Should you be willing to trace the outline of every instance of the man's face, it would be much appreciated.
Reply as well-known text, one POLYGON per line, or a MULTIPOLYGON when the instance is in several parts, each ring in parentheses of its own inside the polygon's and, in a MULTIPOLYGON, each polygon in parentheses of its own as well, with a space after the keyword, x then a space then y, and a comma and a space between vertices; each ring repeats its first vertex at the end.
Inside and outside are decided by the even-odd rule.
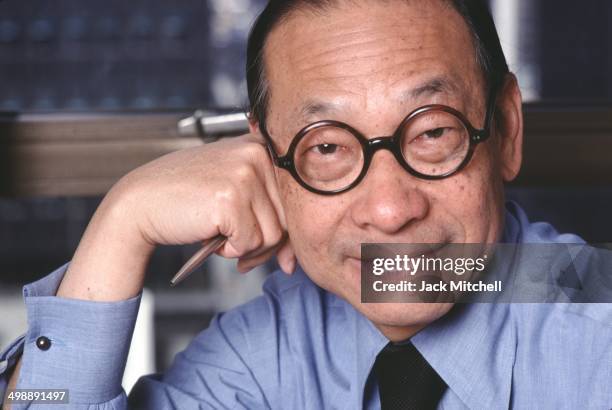
MULTIPOLYGON (((360 6, 347 2, 318 14, 305 11, 294 13, 271 33, 265 51, 266 70, 271 92, 267 127, 280 155, 285 154, 293 137, 304 126, 317 120, 332 119, 349 124, 370 138, 392 134, 406 115, 418 107, 429 104, 444 104, 461 111, 476 128, 484 128, 485 106, 485 86, 482 72, 477 64, 471 35, 462 17, 442 1, 423 0, 387 2, 364 1, 360 6)), ((503 204, 502 181, 498 164, 498 144, 490 140, 478 147, 470 164, 456 176, 437 181, 422 180, 408 174, 389 151, 381 150, 375 154, 367 175, 360 185, 341 195, 323 196, 304 190, 286 171, 277 169, 277 178, 285 211, 290 239, 300 264, 315 283, 347 300, 380 328, 421 326, 438 318, 450 309, 449 304, 361 304, 360 299, 360 243, 490 243, 498 240, 502 227, 503 204)))

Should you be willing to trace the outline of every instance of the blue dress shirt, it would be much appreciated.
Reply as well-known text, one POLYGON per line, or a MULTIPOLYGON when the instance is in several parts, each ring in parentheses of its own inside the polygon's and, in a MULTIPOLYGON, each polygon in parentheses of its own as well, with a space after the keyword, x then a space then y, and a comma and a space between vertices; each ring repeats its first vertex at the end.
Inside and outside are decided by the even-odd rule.
MULTIPOLYGON (((215 317, 209 327, 198 335, 185 350, 177 355, 171 368, 164 374, 144 377, 135 386, 128 399, 121 388, 121 378, 140 298, 114 303, 101 303, 61 299, 53 296, 65 272, 64 267, 45 278, 24 288, 29 324, 28 332, 0 355, 0 393, 5 390, 10 370, 19 356, 24 357, 17 388, 48 389, 70 389, 70 407, 88 409, 152 408, 169 409, 375 409, 380 408, 376 381, 371 373, 376 356, 388 341, 369 321, 344 300, 318 287, 300 270, 290 277, 278 271, 268 278, 263 289, 263 295, 244 305, 215 317), (46 335, 51 341, 51 348, 45 351, 36 348, 36 339, 46 335)), ((414 336, 411 341, 449 386, 439 405, 439 409, 612 409, 612 307, 607 304, 481 304, 458 305, 449 313, 414 336)), ((504 241, 522 243, 580 242, 574 235, 560 235, 547 223, 530 223, 521 209, 511 202, 507 208, 504 241)))

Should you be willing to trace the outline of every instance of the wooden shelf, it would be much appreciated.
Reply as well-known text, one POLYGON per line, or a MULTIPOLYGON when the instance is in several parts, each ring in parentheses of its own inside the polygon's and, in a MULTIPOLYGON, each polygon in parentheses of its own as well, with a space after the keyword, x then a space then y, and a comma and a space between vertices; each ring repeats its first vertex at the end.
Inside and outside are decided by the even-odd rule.
POLYGON ((549 107, 534 105, 525 107, 524 161, 520 175, 512 185, 516 186, 561 186, 612 185, 612 107, 549 107))
MULTIPOLYGON (((201 139, 181 137, 177 131, 177 121, 191 114, 191 112, 136 114, 51 114, 0 116, 0 195, 5 196, 77 196, 102 195, 124 174, 145 163, 169 152, 202 144, 201 139)), ((612 107, 548 107, 540 105, 526 105, 525 110, 525 131, 524 164, 519 178, 512 186, 559 186, 612 185, 612 107)))
POLYGON ((0 192, 5 196, 81 196, 104 194, 122 175, 139 166, 169 152, 202 144, 201 139, 180 137, 177 131, 177 121, 190 113, 157 114, 53 115, 25 115, 0 121, 0 167, 2 178, 0 182, 0 192))

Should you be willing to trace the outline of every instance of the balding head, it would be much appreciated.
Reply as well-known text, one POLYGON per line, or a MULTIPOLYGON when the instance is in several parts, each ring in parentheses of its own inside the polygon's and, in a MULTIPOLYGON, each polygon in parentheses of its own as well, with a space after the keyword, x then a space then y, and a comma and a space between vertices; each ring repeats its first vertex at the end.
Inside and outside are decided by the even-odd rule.
MULTIPOLYGON (((292 13, 301 12, 313 13, 313 17, 322 15, 331 8, 346 5, 362 6, 372 0, 271 0, 259 16, 252 28, 248 42, 246 72, 250 111, 253 118, 258 121, 265 121, 269 95, 269 85, 265 70, 264 51, 267 38, 274 28, 289 17, 292 13)), ((472 57, 477 60, 486 80, 486 84, 491 88, 499 87, 509 70, 488 6, 484 0, 441 0, 447 5, 452 6, 463 18, 471 34, 474 47, 472 57)), ((385 0, 374 2, 391 7, 398 1, 408 3, 416 0, 385 0)))

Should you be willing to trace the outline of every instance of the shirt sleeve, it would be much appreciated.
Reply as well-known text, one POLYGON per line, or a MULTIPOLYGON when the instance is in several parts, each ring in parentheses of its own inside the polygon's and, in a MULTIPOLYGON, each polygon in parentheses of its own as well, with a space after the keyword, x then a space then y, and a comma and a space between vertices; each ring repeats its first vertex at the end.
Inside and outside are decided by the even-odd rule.
MULTIPOLYGON (((0 391, 3 395, 13 367, 22 354, 22 362, 17 389, 69 389, 69 409, 76 409, 192 409, 272 409, 266 391, 278 391, 278 383, 261 383, 252 370, 257 369, 267 375, 266 380, 274 380, 279 371, 277 350, 266 347, 278 345, 277 311, 271 298, 260 297, 230 312, 216 315, 208 328, 200 333, 191 343, 187 349, 176 356, 173 364, 164 375, 143 376, 133 388, 128 398, 120 386, 141 296, 121 302, 107 303, 63 299, 54 296, 66 270, 65 266, 41 280, 26 286, 24 292, 28 315, 28 329, 26 335, 16 341, 3 352, 0 357, 7 364, 3 370, 0 366, 0 391), (37 340, 42 337, 49 339, 50 345, 47 350, 37 347, 37 340)), ((13 404, 14 409, 30 408, 31 406, 13 404)))
POLYGON ((220 313, 215 316, 208 327, 193 339, 186 349, 175 356, 172 366, 162 375, 153 375, 142 377, 136 384, 130 393, 129 399, 130 408, 147 409, 230 409, 252 410, 293 407, 270 398, 270 392, 278 392, 280 384, 276 377, 279 373, 278 352, 274 347, 278 345, 277 322, 272 304, 268 298, 260 297, 248 303, 225 313, 220 313), (264 378, 257 377, 255 370, 264 373, 264 378))
MULTIPOLYGON (((0 397, 3 397, 14 366, 21 356, 22 362, 17 384, 17 389, 68 389, 69 408, 79 408, 118 409, 127 407, 127 399, 121 383, 140 302, 140 295, 128 300, 117 302, 95 302, 61 298, 54 296, 67 269, 66 265, 42 279, 24 287, 23 292, 27 310, 28 326, 26 334, 18 339, 0 354, 0 397)), ((13 404, 14 410, 28 406, 13 404)))

